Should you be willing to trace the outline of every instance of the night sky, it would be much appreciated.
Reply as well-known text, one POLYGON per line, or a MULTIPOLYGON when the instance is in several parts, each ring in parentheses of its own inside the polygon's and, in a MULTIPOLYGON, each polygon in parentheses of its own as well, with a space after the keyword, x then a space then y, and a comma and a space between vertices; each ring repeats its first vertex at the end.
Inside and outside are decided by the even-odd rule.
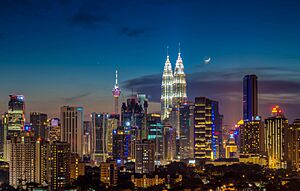
POLYGON ((259 82, 259 113, 264 117, 269 117, 272 105, 279 104, 291 122, 300 115, 300 1, 282 1, 243 1, 221 0, 217 1, 163 0, 110 0, 105 1, 95 0, 91 1, 51 0, 0 0, 0 113, 7 111, 8 95, 12 93, 25 94, 27 113, 34 111, 46 112, 51 116, 59 116, 59 108, 63 105, 79 105, 84 107, 87 115, 90 111, 113 112, 113 99, 111 92, 114 82, 114 70, 118 66, 120 77, 120 86, 125 96, 130 95, 132 90, 149 94, 151 111, 159 111, 159 105, 161 77, 168 45, 171 62, 174 67, 178 51, 178 43, 181 42, 181 51, 187 77, 189 99, 193 100, 195 96, 207 96, 220 102, 220 109, 225 118, 225 124, 231 126, 242 117, 242 77, 247 74, 257 74, 259 82), (211 57, 212 61, 208 64, 203 63, 204 57, 211 57))

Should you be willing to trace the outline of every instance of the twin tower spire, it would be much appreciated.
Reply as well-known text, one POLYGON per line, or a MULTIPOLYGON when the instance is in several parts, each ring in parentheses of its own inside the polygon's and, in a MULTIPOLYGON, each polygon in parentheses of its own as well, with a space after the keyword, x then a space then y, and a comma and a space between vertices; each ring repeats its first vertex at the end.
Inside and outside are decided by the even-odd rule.
POLYGON ((165 120, 169 118, 169 114, 172 107, 175 107, 187 101, 186 88, 186 79, 184 71, 184 67, 183 62, 181 57, 180 46, 179 48, 178 57, 176 63, 173 75, 172 67, 169 56, 167 53, 167 58, 164 67, 163 76, 162 74, 161 96, 161 116, 162 120, 165 120))

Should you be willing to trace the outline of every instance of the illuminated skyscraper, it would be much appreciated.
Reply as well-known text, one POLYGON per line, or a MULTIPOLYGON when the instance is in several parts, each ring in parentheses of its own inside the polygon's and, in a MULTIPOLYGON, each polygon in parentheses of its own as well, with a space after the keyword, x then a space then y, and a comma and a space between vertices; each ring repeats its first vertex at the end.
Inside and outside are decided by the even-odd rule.
POLYGON ((184 71, 184 66, 182 61, 180 49, 179 50, 178 57, 176 63, 174 71, 173 90, 173 105, 179 105, 187 101, 186 86, 186 77, 184 71))
POLYGON ((282 168, 286 168, 287 166, 287 159, 286 146, 287 142, 285 137, 288 129, 288 121, 284 116, 282 110, 278 107, 280 106, 277 106, 272 109, 272 117, 265 119, 266 128, 265 129, 266 132, 265 135, 267 156, 268 155, 269 168, 273 168, 277 169, 282 168))
POLYGON ((82 157, 84 153, 83 152, 83 108, 81 107, 76 107, 64 106, 62 107, 61 108, 61 127, 62 125, 61 132, 61 141, 69 143, 71 146, 71 152, 79 154, 80 157, 82 157))
POLYGON ((219 136, 223 136, 219 132, 222 126, 222 115, 219 114, 218 105, 218 101, 211 100, 205 97, 195 97, 194 122, 194 155, 195 159, 215 159, 219 158, 221 143, 219 140, 219 136))
POLYGON ((121 126, 124 128, 125 138, 125 146, 124 150, 125 156, 129 160, 134 158, 134 140, 141 140, 146 137, 145 136, 147 133, 147 129, 146 122, 148 103, 144 96, 136 95, 134 95, 127 99, 127 104, 125 103, 122 104, 121 122, 121 126))
POLYGON ((23 181, 27 183, 32 182, 39 182, 38 177, 39 177, 38 173, 36 173, 39 166, 37 162, 40 157, 38 154, 39 153, 39 149, 33 136, 19 136, 17 137, 13 137, 9 140, 11 145, 10 153, 9 172, 9 183, 16 188, 17 186, 21 185, 23 181))
POLYGON ((154 156, 155 164, 157 164, 159 165, 163 159, 163 126, 161 123, 161 115, 156 113, 151 113, 153 114, 148 114, 147 120, 148 132, 148 140, 153 140, 155 144, 155 151, 154 156))
POLYGON ((113 130, 117 129, 118 120, 119 116, 117 115, 112 115, 105 113, 93 113, 91 114, 91 118, 92 126, 91 124, 92 133, 91 133, 93 138, 91 139, 93 140, 92 145, 92 158, 99 164, 106 161, 106 159, 112 156, 112 148, 113 130))
POLYGON ((243 117, 244 121, 251 121, 255 119, 255 118, 258 114, 258 95, 257 80, 257 76, 255 75, 246 75, 243 79, 243 117))
POLYGON ((10 158, 9 154, 11 153, 9 149, 10 149, 8 142, 12 137, 14 137, 18 136, 23 132, 25 124, 25 99, 23 95, 14 95, 14 94, 9 96, 10 98, 8 105, 8 112, 3 115, 3 123, 4 139, 3 137, 4 145, 4 160, 9 160, 10 158))
POLYGON ((164 67, 163 75, 162 76, 161 95, 161 117, 162 121, 168 119, 169 117, 169 109, 172 107, 173 103, 172 101, 173 97, 173 73, 171 64, 169 59, 169 55, 167 55, 167 58, 164 67))
POLYGON ((31 127, 34 133, 34 135, 36 139, 38 138, 45 139, 46 134, 47 118, 47 114, 36 112, 31 112, 30 115, 30 121, 31 127))
POLYGON ((47 135, 48 141, 52 142, 61 140, 61 127, 60 120, 57 118, 50 118, 52 119, 48 119, 48 137, 47 135))
POLYGON ((289 141, 289 147, 288 152, 289 158, 292 164, 291 165, 293 170, 300 171, 300 119, 296 119, 290 126, 289 130, 290 132, 291 138, 289 141))
POLYGON ((194 132, 194 104, 192 103, 184 103, 180 105, 180 130, 179 128, 180 134, 179 132, 180 136, 180 159, 186 159, 193 158, 193 150, 194 144, 193 146, 194 132))
POLYGON ((91 157, 92 155, 93 154, 91 149, 92 143, 93 137, 92 139, 93 134, 92 129, 92 122, 90 121, 84 121, 83 126, 84 124, 84 128, 83 141, 84 147, 83 152, 85 156, 87 156, 91 157))
POLYGON ((262 153, 264 149, 263 143, 264 141, 264 134, 263 136, 264 131, 264 127, 260 117, 257 116, 256 119, 250 120, 252 121, 246 121, 242 127, 241 125, 239 130, 240 136, 240 154, 243 155, 258 155, 262 153))
POLYGON ((49 190, 64 190, 64 187, 70 183, 70 170, 71 172, 70 165, 71 153, 70 148, 70 144, 69 144, 65 142, 53 142, 47 150, 48 152, 47 156, 48 158, 47 165, 48 173, 47 171, 48 176, 48 180, 49 190))
POLYGON ((119 112, 118 104, 119 102, 119 97, 121 93, 121 91, 118 84, 118 70, 116 70, 116 74, 115 85, 112 91, 113 97, 114 95, 115 105, 115 114, 118 114, 119 112))
POLYGON ((8 126, 8 135, 11 135, 17 133, 18 135, 20 131, 22 131, 25 124, 25 104, 24 99, 25 99, 23 95, 10 95, 10 100, 8 106, 8 113, 9 117, 8 126))

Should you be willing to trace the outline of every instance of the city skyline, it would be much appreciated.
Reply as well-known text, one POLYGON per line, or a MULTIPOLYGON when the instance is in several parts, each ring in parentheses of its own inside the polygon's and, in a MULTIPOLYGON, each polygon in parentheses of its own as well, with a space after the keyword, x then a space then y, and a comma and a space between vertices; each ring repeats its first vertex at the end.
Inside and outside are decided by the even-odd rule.
POLYGON ((241 80, 244 75, 257 74, 259 83, 259 114, 267 118, 273 105, 280 105, 287 117, 292 120, 298 117, 297 112, 299 105, 300 86, 299 71, 299 29, 299 1, 282 2, 278 1, 256 3, 232 1, 219 4, 188 1, 184 2, 148 1, 139 9, 136 1, 113 3, 106 1, 45 1, 47 4, 34 1, 21 1, 17 3, 5 0, 0 2, 0 20, 2 27, 0 33, 0 64, 3 70, 14 71, 15 78, 10 77, 11 72, 5 72, 1 75, 0 80, 6 82, 8 78, 10 83, 1 83, 0 100, 0 112, 6 111, 9 93, 25 94, 27 115, 31 111, 48 113, 52 117, 59 117, 59 108, 63 105, 75 105, 84 107, 86 115, 94 111, 109 112, 114 111, 113 100, 111 90, 114 84, 115 67, 119 67, 120 87, 129 96, 132 90, 150 95, 150 110, 159 111, 159 105, 161 74, 167 53, 166 46, 170 47, 169 51, 171 63, 175 63, 180 42, 187 80, 187 94, 190 100, 198 96, 206 96, 219 101, 220 111, 224 115, 225 125, 231 126, 241 118, 242 85, 241 80), (202 61, 206 57, 211 57, 211 62, 207 65, 202 61), (230 116, 226 112, 229 105, 234 115, 230 116), (132 9, 129 15, 127 9, 132 9))
POLYGON ((0 114, 0 190, 81 190, 105 190, 109 191, 142 190, 148 191, 159 190, 167 191, 184 190, 297 190, 300 183, 300 26, 300 1, 264 0, 258 2, 247 0, 207 1, 189 0, 5 0, 0 0, 0 114))

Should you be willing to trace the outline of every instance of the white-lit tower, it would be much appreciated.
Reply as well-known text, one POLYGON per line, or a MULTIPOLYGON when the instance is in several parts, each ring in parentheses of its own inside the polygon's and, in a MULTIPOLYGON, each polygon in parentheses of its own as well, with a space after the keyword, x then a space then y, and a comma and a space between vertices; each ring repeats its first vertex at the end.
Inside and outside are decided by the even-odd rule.
POLYGON ((118 70, 116 70, 115 86, 114 87, 112 91, 113 97, 114 95, 115 105, 115 114, 116 114, 120 113, 118 111, 118 104, 119 100, 118 100, 121 93, 121 91, 118 84, 118 70))
POLYGON ((172 102, 173 96, 173 73, 171 63, 169 59, 169 55, 167 55, 167 58, 164 67, 163 75, 162 76, 161 95, 161 119, 164 120, 165 120, 169 118, 169 111, 173 104, 172 102))
POLYGON ((180 46, 178 56, 175 67, 174 72, 173 91, 174 92, 173 97, 173 104, 174 106, 179 105, 187 101, 186 86, 186 78, 184 71, 184 67, 183 62, 181 57, 180 46))

